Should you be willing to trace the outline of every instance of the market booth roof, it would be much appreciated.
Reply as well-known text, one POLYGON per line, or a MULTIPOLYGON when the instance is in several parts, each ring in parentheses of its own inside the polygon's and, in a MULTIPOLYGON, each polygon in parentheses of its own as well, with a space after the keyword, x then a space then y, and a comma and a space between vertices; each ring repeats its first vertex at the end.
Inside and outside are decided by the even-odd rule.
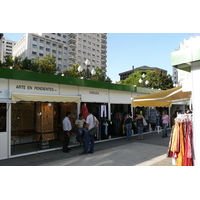
POLYGON ((14 101, 31 101, 48 102, 76 102, 76 103, 80 102, 80 96, 69 96, 53 95, 44 95, 28 94, 16 93, 12 93, 11 99, 14 101))
POLYGON ((138 107, 136 106, 143 107, 171 107, 172 103, 180 102, 182 101, 186 101, 190 100, 191 94, 191 92, 183 92, 182 90, 182 86, 180 86, 178 87, 166 90, 156 93, 146 95, 142 96, 136 97, 132 100, 131 106, 134 107, 138 107))

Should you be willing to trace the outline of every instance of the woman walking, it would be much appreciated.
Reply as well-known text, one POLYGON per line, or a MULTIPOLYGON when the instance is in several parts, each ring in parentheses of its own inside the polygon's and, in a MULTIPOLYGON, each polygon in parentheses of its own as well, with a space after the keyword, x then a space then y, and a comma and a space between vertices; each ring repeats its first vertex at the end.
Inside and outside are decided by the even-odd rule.
POLYGON ((163 111, 162 115, 163 113, 162 117, 162 122, 164 130, 162 136, 162 138, 167 137, 167 128, 169 120, 169 116, 167 115, 167 111, 165 110, 163 110, 163 111))

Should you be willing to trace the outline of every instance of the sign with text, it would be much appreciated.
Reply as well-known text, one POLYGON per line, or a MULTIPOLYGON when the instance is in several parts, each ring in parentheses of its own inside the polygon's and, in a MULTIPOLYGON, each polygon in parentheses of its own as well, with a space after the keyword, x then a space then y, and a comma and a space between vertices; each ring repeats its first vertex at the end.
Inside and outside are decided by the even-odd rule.
POLYGON ((59 86, 58 84, 42 83, 38 82, 22 81, 14 80, 10 80, 10 92, 28 93, 41 94, 50 94, 54 95, 59 94, 59 86))

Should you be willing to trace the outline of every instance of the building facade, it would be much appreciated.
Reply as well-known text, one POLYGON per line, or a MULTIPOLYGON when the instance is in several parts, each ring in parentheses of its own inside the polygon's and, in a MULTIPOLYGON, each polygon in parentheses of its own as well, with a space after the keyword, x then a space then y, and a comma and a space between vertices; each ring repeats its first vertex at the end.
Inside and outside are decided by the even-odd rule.
POLYGON ((2 56, 3 56, 2 59, 3 63, 5 61, 4 56, 11 55, 12 55, 13 47, 15 46, 16 42, 9 40, 3 37, 2 40, 2 51, 3 49, 2 56))
POLYGON ((18 41, 13 50, 13 56, 21 56, 23 60, 26 57, 33 59, 38 56, 40 58, 48 54, 53 54, 55 57, 57 66, 60 68, 60 73, 70 68, 74 64, 80 64, 84 68, 86 68, 85 63, 86 59, 90 60, 90 64, 89 68, 91 69, 97 67, 101 68, 106 75, 107 41, 107 33, 27 33, 18 41))
POLYGON ((133 65, 132 67, 132 70, 126 71, 119 74, 120 78, 120 80, 126 80, 124 79, 128 78, 129 75, 136 71, 153 70, 157 70, 161 71, 166 74, 167 74, 167 71, 156 67, 143 66, 136 68, 135 69, 133 65))
POLYGON ((0 61, 4 60, 3 59, 3 33, 0 33, 0 61))

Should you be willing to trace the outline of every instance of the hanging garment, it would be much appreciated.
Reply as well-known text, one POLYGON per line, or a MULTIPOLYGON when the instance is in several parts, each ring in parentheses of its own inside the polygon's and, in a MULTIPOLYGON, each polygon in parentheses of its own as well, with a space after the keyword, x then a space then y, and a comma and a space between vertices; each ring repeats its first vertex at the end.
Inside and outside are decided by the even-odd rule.
POLYGON ((107 105, 101 105, 101 117, 107 117, 106 106, 107 105))
POLYGON ((180 150, 178 154, 178 157, 176 161, 176 166, 183 166, 184 154, 184 128, 183 123, 180 123, 180 127, 179 131, 180 137, 180 144, 179 142, 180 146, 180 150))
POLYGON ((174 127, 174 131, 172 136, 172 140, 171 149, 170 150, 174 153, 179 152, 179 125, 178 121, 176 121, 174 127))
POLYGON ((86 119, 89 114, 88 109, 86 104, 84 103, 82 106, 81 111, 83 115, 83 117, 86 121, 86 119))
POLYGON ((192 126, 191 122, 187 122, 186 136, 185 141, 185 145, 184 160, 184 164, 182 165, 187 166, 193 166, 193 160, 192 145, 192 126))

